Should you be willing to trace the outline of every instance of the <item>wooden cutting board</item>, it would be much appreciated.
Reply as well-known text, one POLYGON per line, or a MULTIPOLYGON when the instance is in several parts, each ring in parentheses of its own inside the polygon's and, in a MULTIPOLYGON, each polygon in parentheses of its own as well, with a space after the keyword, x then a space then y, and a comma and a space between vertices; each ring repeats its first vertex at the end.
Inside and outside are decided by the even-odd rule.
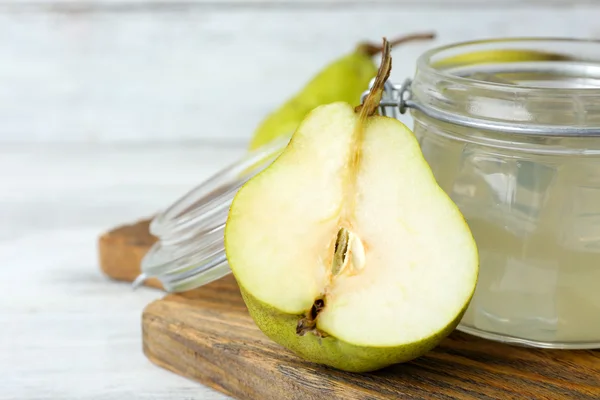
MULTIPOLYGON (((158 239, 149 233, 149 227, 151 219, 142 219, 133 223, 116 227, 100 235, 98 242, 98 255, 100 268, 104 274, 111 278, 116 280, 132 282, 141 272, 140 266, 142 259, 149 249, 158 239)), ((154 279, 150 279, 143 283, 150 287, 163 288, 158 280, 154 279)))
MULTIPOLYGON (((347 373, 306 362, 270 340, 259 331, 249 316, 234 279, 228 276, 209 285, 183 294, 169 295, 148 305, 142 315, 143 350, 148 358, 157 365, 202 383, 235 398, 264 400, 277 399, 359 399, 363 400, 388 399, 600 399, 600 351, 573 351, 533 349, 504 345, 455 332, 434 350, 417 360, 373 373, 363 374, 347 373)), ((122 270, 139 270, 139 265, 123 265, 122 270)), ((130 238, 124 242, 140 243, 130 238)), ((124 252, 122 242, 119 251, 124 252)))

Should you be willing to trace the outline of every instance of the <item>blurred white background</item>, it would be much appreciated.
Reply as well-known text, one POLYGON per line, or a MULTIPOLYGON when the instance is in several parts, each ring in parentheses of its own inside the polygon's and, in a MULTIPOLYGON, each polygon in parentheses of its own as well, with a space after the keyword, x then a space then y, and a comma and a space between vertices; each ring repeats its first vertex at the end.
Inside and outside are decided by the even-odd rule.
POLYGON ((439 33, 436 41, 410 44, 396 49, 392 79, 400 80, 413 74, 416 58, 426 49, 443 43, 503 36, 559 36, 600 38, 600 2, 579 0, 373 0, 332 0, 292 1, 264 0, 81 0, 49 0, 31 1, 3 0, 0 5, 0 142, 52 143, 175 142, 198 141, 204 143, 244 145, 261 118, 299 88, 328 62, 353 49, 356 42, 365 39, 379 42, 382 36, 392 37, 411 32, 434 30, 439 33))

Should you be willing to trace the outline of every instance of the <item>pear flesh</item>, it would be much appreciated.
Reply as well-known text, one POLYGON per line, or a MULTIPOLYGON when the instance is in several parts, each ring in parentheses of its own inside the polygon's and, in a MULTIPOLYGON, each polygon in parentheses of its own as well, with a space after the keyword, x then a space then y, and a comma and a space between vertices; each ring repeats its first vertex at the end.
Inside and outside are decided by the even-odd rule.
POLYGON ((337 102, 315 108, 302 123, 281 155, 266 169, 247 183, 238 191, 229 213, 225 235, 227 257, 253 319, 267 336, 308 360, 349 371, 363 372, 414 359, 434 347, 457 326, 474 292, 478 271, 478 254, 472 235, 459 210, 437 184, 412 132, 398 120, 380 116, 368 117, 364 123, 348 103, 337 102))
POLYGON ((473 237, 459 210, 437 184, 413 134, 399 120, 375 115, 391 68, 390 43, 384 38, 382 61, 372 88, 364 103, 356 109, 344 102, 335 102, 314 108, 302 122, 281 154, 272 164, 245 184, 237 193, 230 208, 225 230, 225 248, 229 263, 253 320, 267 336, 308 360, 347 371, 366 372, 416 358, 433 348, 456 327, 471 300, 477 280, 478 256, 473 237))

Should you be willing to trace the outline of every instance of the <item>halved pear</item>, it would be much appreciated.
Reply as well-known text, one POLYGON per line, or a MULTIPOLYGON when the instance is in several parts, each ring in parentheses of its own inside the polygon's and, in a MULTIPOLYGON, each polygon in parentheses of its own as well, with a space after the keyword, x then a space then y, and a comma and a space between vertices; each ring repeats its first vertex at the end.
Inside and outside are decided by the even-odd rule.
POLYGON ((307 360, 344 370, 358 372, 371 371, 419 357, 434 347, 456 327, 472 298, 478 275, 478 254, 472 235, 458 208, 437 184, 412 132, 397 119, 374 115, 391 63, 387 50, 375 85, 364 106, 357 110, 345 103, 333 103, 315 108, 304 120, 281 155, 267 168, 244 185, 238 192, 230 209, 225 232, 226 255, 252 318, 267 336, 307 360))

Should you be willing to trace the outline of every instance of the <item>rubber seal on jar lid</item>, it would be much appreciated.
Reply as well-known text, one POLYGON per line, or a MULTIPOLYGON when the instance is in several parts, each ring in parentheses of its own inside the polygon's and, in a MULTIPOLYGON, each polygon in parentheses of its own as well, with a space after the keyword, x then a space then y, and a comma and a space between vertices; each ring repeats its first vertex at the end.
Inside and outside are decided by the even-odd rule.
POLYGON ((150 277, 160 281, 167 292, 181 292, 205 285, 230 273, 224 249, 224 230, 229 208, 238 189, 251 178, 271 164, 280 154, 290 140, 288 136, 256 150, 220 171, 190 191, 154 218, 150 225, 150 232, 159 239, 143 258, 141 265, 141 273, 133 283, 133 288, 137 287, 150 277))

